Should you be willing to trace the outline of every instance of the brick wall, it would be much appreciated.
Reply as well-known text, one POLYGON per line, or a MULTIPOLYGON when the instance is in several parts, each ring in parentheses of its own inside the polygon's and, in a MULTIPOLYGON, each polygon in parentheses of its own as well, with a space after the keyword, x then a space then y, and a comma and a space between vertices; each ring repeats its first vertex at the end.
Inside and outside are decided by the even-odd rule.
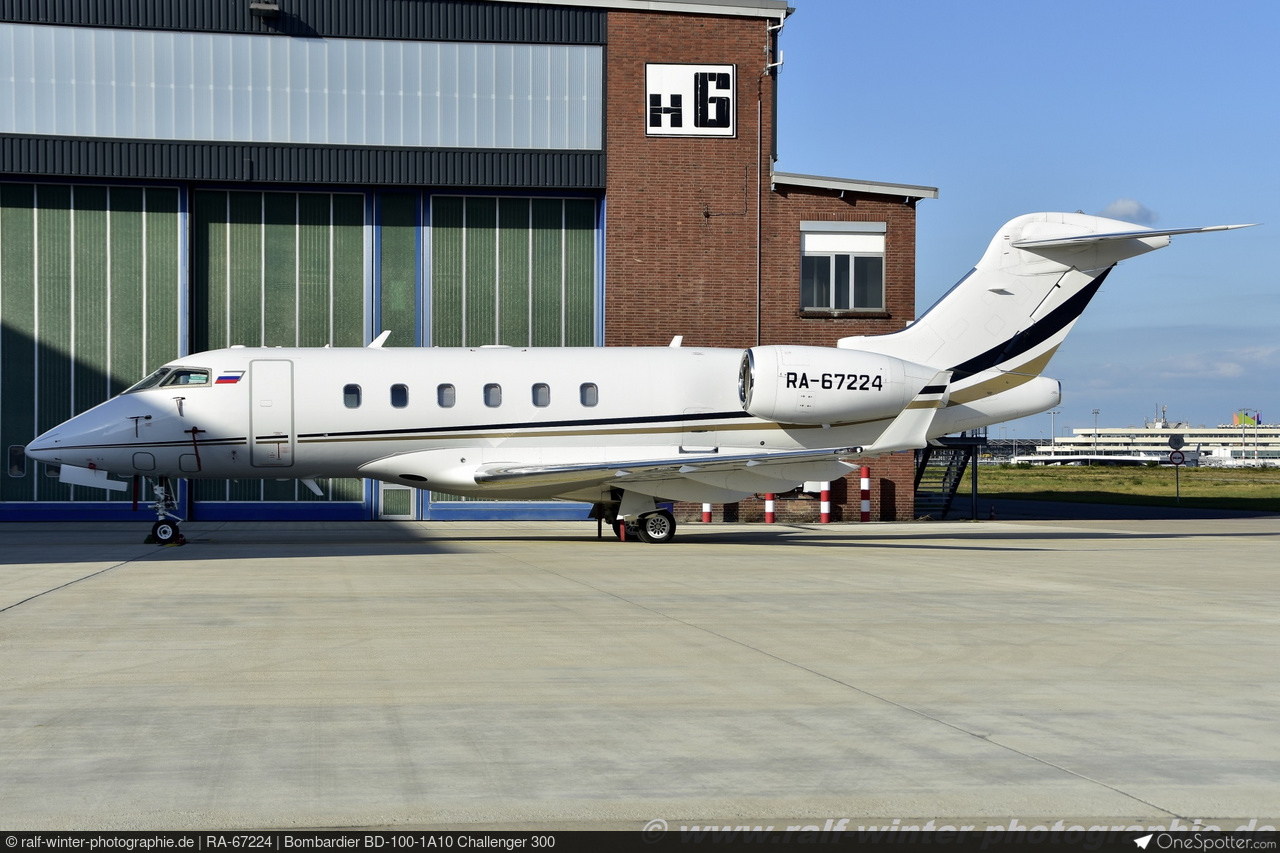
MULTIPOLYGON (((894 332, 914 317, 915 208, 902 198, 783 186, 770 188, 774 78, 762 74, 767 58, 766 19, 610 10, 607 53, 606 134, 607 157, 605 285, 605 342, 611 346, 666 345, 674 335, 684 335, 685 346, 748 347, 758 342, 832 346, 840 336, 894 332), (827 220, 886 222, 886 310, 876 314, 814 319, 800 315, 800 221, 827 220), (645 64, 650 63, 735 64, 737 93, 736 138, 646 137, 645 64), (761 297, 757 301, 757 246, 761 297)), ((873 459, 873 518, 911 518, 913 468, 910 453, 873 459)), ((858 474, 854 473, 846 496, 832 509, 837 518, 858 519, 858 474)), ((788 501, 778 509, 794 518, 818 517, 818 501, 788 501)), ((737 508, 740 519, 763 518, 763 502, 751 499, 737 508)), ((700 505, 681 505, 681 516, 700 519, 700 505)), ((851 162, 849 171, 863 177, 866 170, 851 162)))
MULTIPOLYGON (((913 508, 914 453, 908 451, 859 460, 870 468, 870 521, 911 520, 914 516, 913 508)), ((832 522, 858 522, 861 516, 860 471, 853 471, 844 478, 831 484, 832 522)), ((816 496, 774 501, 776 521, 780 523, 816 523, 820 521, 820 502, 816 496)), ((754 497, 731 505, 714 504, 712 510, 713 523, 732 521, 756 523, 765 521, 763 497, 754 497)), ((701 504, 679 502, 674 507, 677 520, 683 523, 701 522, 701 504)))

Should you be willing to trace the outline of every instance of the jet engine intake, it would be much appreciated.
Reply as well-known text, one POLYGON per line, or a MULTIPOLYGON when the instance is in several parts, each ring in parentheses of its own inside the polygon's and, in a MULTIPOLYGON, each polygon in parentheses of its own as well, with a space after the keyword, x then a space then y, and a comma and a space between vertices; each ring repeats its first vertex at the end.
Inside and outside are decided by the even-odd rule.
POLYGON ((747 349, 742 356, 739 381, 739 395, 744 410, 753 416, 780 423, 811 424, 840 424, 896 417, 937 373, 936 369, 875 353, 819 347, 783 346, 761 346, 747 349))

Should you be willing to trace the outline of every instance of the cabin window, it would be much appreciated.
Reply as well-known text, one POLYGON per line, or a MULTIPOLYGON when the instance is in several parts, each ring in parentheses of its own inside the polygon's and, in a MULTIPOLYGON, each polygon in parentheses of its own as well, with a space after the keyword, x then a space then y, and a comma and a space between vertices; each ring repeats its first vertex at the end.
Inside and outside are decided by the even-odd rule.
POLYGON ((500 407, 502 400, 502 393, 501 386, 495 383, 491 383, 484 386, 484 402, 487 407, 493 408, 500 407))
POLYGON ((586 407, 595 407, 598 403, 598 388, 596 384, 592 383, 583 383, 580 387, 580 394, 581 404, 586 407))
POLYGON ((357 384, 346 384, 343 389, 343 401, 346 408, 355 409, 360 407, 362 399, 362 395, 361 386, 357 384))
POLYGON ((884 311, 886 306, 884 269, 886 224, 861 222, 802 222, 800 302, 801 311, 884 311))
POLYGON ((8 476, 18 478, 25 477, 27 473, 25 449, 23 445, 10 445, 8 449, 8 476))
POLYGON ((532 401, 534 406, 539 407, 547 407, 550 403, 550 389, 548 384, 542 383, 537 383, 532 386, 532 401))
POLYGON ((450 384, 440 384, 437 388, 437 395, 438 405, 442 408, 450 408, 454 406, 456 402, 456 390, 454 385, 450 384))
POLYGON ((408 406, 408 401, 409 397, 407 385, 401 384, 393 384, 390 389, 391 401, 391 405, 395 408, 404 408, 408 406))

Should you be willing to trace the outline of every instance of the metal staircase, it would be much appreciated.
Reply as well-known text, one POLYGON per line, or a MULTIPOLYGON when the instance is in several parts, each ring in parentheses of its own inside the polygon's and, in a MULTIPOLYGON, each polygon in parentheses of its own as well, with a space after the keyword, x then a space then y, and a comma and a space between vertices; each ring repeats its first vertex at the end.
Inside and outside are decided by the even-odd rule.
MULTIPOLYGON (((957 437, 944 437, 916 452, 915 498, 914 513, 916 518, 945 519, 949 513, 967 468, 975 460, 980 448, 986 443, 986 436, 984 431, 980 433, 964 433, 957 437)), ((976 492, 976 466, 973 472, 973 487, 976 492)))

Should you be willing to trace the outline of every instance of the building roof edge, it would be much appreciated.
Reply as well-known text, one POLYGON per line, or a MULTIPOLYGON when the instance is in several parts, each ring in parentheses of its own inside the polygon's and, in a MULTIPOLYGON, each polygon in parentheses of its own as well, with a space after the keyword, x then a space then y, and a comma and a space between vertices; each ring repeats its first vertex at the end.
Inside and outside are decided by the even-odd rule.
POLYGON ((917 199, 926 198, 939 198, 939 191, 935 187, 857 180, 773 171, 771 175, 771 183, 793 186, 807 187, 873 194, 903 196, 917 199))
MULTIPOLYGON (((787 0, 532 0, 539 5, 551 5, 598 8, 608 10, 642 11, 692 14, 761 17, 774 19, 788 17, 795 9, 789 6, 787 0)), ((529 0, 500 0, 500 2, 532 2, 529 0)))

